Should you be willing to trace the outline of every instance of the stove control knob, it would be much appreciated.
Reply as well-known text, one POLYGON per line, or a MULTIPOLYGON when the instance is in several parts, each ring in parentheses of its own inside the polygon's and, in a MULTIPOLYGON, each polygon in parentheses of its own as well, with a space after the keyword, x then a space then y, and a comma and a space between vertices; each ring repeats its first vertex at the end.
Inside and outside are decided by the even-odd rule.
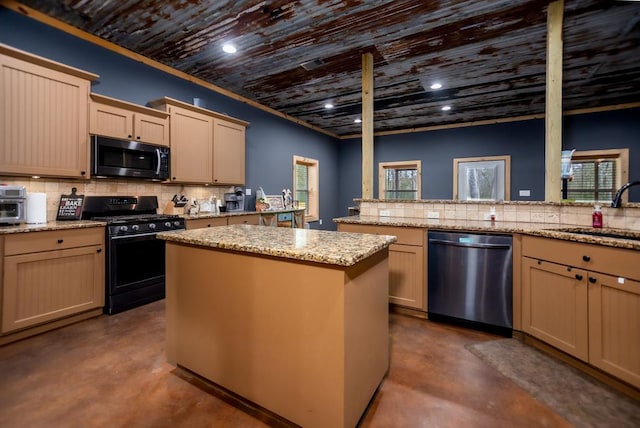
POLYGON ((128 226, 124 225, 120 226, 119 230, 123 232, 129 231, 128 230, 128 226))
POLYGON ((149 225, 149 229, 156 229, 156 224, 154 223, 150 223, 149 225))
POLYGON ((139 225, 133 225, 132 228, 133 231, 138 231, 139 229, 139 225))
POLYGON ((173 224, 174 226, 178 227, 180 226, 180 222, 178 221, 174 221, 173 224))
POLYGON ((164 225, 165 227, 170 228, 171 226, 171 222, 165 222, 164 225))

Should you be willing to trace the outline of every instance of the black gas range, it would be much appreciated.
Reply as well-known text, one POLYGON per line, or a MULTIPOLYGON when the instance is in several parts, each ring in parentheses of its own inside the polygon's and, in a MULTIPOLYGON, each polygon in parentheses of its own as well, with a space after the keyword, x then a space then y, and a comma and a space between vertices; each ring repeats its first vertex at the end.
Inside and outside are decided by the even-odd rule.
POLYGON ((113 314, 161 299, 165 297, 165 242, 155 237, 158 232, 186 229, 184 219, 176 215, 157 214, 158 201, 156 196, 86 196, 84 203, 82 218, 107 222, 105 242, 106 250, 106 284, 104 313, 113 314))

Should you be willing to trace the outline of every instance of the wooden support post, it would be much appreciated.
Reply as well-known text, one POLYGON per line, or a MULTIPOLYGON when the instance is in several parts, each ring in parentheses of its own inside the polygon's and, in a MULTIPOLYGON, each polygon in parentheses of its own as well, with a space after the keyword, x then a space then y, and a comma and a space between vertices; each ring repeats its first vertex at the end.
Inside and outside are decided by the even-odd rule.
POLYGON ((362 154, 362 199, 373 199, 373 179, 374 175, 373 168, 373 158, 374 150, 373 145, 374 119, 373 110, 374 99, 373 64, 373 56, 370 52, 362 55, 362 154))
POLYGON ((549 4, 547 19, 547 63, 546 94, 545 137, 545 201, 558 202, 561 197, 561 162, 562 140, 562 97, 563 37, 562 33, 564 0, 557 0, 549 4))

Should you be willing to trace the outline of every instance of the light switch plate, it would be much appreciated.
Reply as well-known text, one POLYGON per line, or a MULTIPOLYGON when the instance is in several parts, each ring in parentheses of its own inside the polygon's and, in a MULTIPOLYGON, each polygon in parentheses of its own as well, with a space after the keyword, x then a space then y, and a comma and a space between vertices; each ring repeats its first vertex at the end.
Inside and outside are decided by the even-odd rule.
POLYGON ((530 190, 519 190, 519 196, 524 197, 530 197, 530 190))
POLYGON ((384 217, 389 217, 390 215, 390 211, 388 210, 380 210, 379 212, 379 216, 384 217))
POLYGON ((246 188, 245 193, 246 196, 250 196, 252 193, 250 188, 246 188))
POLYGON ((428 212, 427 214, 427 218, 430 219, 439 219, 439 212, 428 212))

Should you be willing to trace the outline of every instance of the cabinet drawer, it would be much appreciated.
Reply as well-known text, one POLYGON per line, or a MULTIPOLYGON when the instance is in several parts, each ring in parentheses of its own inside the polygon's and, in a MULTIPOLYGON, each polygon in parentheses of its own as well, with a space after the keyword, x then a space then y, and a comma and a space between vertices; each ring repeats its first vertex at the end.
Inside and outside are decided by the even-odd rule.
POLYGON ((227 217, 218 217, 214 218, 192 219, 186 220, 185 225, 187 230, 202 228, 220 226, 227 226, 227 217))
POLYGON ((522 241, 522 255, 532 258, 551 261, 592 271, 639 280, 640 274, 638 267, 640 263, 640 251, 573 242, 557 239, 528 236, 524 235, 522 241))
POLYGON ((103 227, 96 227, 94 228, 88 228, 69 230, 69 229, 54 231, 30 232, 12 234, 5 237, 5 256, 38 252, 56 250, 95 245, 103 245, 105 232, 103 227))
POLYGON ((260 221, 260 217, 259 213, 254 215, 250 215, 234 216, 228 217, 228 225, 237 224, 259 225, 260 221))
POLYGON ((370 225, 348 224, 338 224, 338 230, 342 232, 365 233, 384 235, 392 235, 397 237, 397 244, 423 246, 426 233, 424 229, 404 227, 382 226, 370 225))

